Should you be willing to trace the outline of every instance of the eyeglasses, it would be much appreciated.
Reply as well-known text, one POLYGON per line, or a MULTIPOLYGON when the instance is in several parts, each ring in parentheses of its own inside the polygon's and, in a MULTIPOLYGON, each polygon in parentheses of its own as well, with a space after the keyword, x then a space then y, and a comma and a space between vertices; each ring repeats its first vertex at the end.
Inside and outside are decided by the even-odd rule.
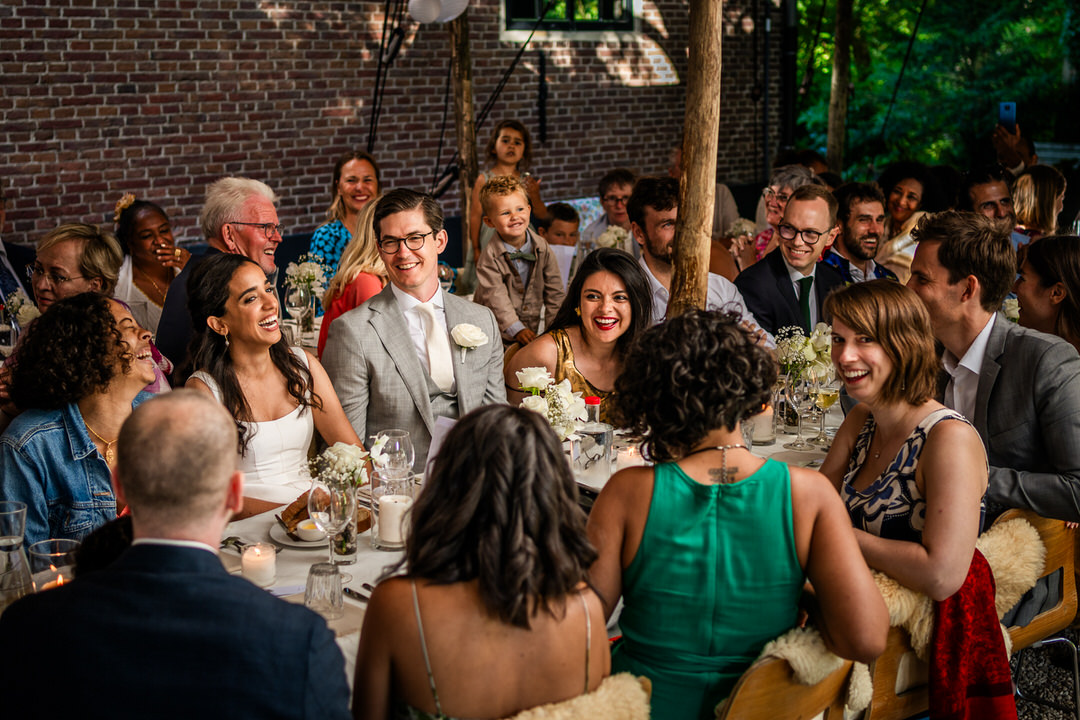
POLYGON ((84 276, 67 277, 52 271, 47 272, 39 265, 35 264, 34 266, 26 268, 26 274, 31 283, 40 277, 45 277, 52 286, 56 287, 77 279, 84 279, 84 276))
POLYGON ((804 242, 810 245, 814 245, 821 237, 829 232, 828 230, 824 231, 819 231, 812 229, 798 229, 791 225, 786 223, 782 223, 778 226, 777 230, 781 238, 788 240, 792 240, 801 235, 804 242))
POLYGON ((791 195, 778 192, 769 186, 762 191, 761 196, 767 201, 774 199, 783 204, 787 202, 790 199, 791 195))
POLYGON ((226 224, 237 225, 250 226, 262 228, 267 240, 271 239, 276 233, 280 238, 282 235, 282 225, 271 223, 256 223, 246 222, 232 221, 226 224))
POLYGON ((408 235, 404 238, 385 237, 379 240, 379 248, 381 252, 392 255, 398 252, 402 243, 411 251, 418 251, 424 246, 426 237, 436 232, 432 230, 425 233, 416 233, 408 235))
POLYGON ((631 196, 621 196, 607 195, 602 198, 603 202, 615 205, 626 205, 631 196))

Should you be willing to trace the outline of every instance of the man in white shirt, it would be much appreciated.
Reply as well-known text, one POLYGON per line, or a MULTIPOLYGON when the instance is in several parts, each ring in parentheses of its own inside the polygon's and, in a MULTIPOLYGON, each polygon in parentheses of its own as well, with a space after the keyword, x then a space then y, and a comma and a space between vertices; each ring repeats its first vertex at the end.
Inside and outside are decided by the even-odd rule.
POLYGON ((484 404, 506 401, 502 372, 502 345, 495 317, 489 309, 444 292, 438 281, 438 256, 448 243, 441 208, 430 195, 406 189, 395 189, 379 199, 373 218, 380 254, 386 266, 389 282, 380 294, 332 321, 322 360, 349 419, 360 438, 391 428, 407 429, 414 445, 418 472, 424 469, 437 417, 457 418, 484 404))
MULTIPOLYGON (((670 285, 673 273, 672 254, 678 210, 678 180, 670 177, 642 177, 637 182, 627 207, 634 238, 642 250, 639 263, 645 272, 652 293, 653 325, 664 321, 670 296, 670 285)), ((731 282, 719 275, 709 273, 706 309, 713 310, 723 309, 737 312, 745 322, 757 329, 758 323, 748 310, 739 292, 731 282)), ((765 344, 771 344, 771 337, 765 344)))
POLYGON ((945 404, 965 415, 977 429, 986 447, 990 468, 988 510, 995 514, 1008 507, 1026 508, 1048 517, 1080 522, 1080 355, 1066 340, 1015 325, 997 312, 1015 277, 1015 257, 1006 228, 982 215, 949 211, 924 218, 913 232, 917 247, 908 284, 927 305, 936 337, 944 347, 943 365, 949 378, 943 394, 945 404))
POLYGON ((38 716, 76 717, 101 706, 103 698, 122 698, 106 711, 110 717, 177 719, 211 715, 241 719, 279 716, 285 707, 294 717, 347 719, 349 695, 342 655, 324 619, 303 606, 281 600, 245 579, 228 574, 217 554, 224 527, 243 506, 243 474, 237 470, 236 429, 232 418, 215 399, 188 388, 156 396, 136 408, 120 430, 113 489, 130 510, 134 543, 113 562, 58 587, 20 599, 0 615, 0 637, 21 651, 0 653, 0 692, 6 697, 48 697, 48 709, 38 716), (88 652, 55 653, 58 647, 85 648, 88 652), (55 677, 64 677, 63 692, 56 692, 55 677))

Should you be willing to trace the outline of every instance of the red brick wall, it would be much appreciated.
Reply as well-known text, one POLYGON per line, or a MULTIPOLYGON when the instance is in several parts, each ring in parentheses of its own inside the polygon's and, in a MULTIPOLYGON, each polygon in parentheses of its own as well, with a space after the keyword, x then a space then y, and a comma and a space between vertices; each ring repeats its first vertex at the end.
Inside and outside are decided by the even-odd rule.
MULTIPOLYGON (((384 2, 255 2, 240 0, 125 0, 91 5, 83 0, 39 0, 0 5, 0 177, 9 198, 4 239, 30 243, 59 222, 78 220, 111 224, 113 203, 126 191, 158 202, 172 215, 179 239, 199 239, 196 218, 206 184, 227 173, 263 179, 281 195, 280 218, 290 232, 309 230, 323 221, 333 159, 346 148, 365 147, 384 2)), ((535 40, 511 78, 480 135, 481 145, 498 119, 517 116, 537 135, 537 48, 547 53, 548 143, 534 146, 534 169, 547 200, 594 194, 597 177, 618 164, 646 172, 664 172, 669 148, 680 137, 685 93, 687 18, 686 0, 645 0, 641 34, 602 41, 535 40), (677 84, 665 84, 663 69, 672 68, 677 84)), ((406 19, 406 41, 389 73, 375 154, 384 168, 384 186, 429 186, 442 114, 449 37, 444 25, 418 25, 406 19)), ((757 71, 751 63, 750 39, 738 18, 751 7, 749 0, 727 2, 719 173, 731 182, 759 181, 760 149, 754 145, 761 121, 749 96, 757 71)), ((481 107, 520 45, 499 41, 499 0, 473 0, 470 16, 477 108, 481 107)), ((449 215, 458 213, 457 187, 441 199, 449 215)), ((446 134, 444 159, 454 150, 453 127, 446 134)), ((773 128, 777 128, 777 88, 773 86, 773 128)))

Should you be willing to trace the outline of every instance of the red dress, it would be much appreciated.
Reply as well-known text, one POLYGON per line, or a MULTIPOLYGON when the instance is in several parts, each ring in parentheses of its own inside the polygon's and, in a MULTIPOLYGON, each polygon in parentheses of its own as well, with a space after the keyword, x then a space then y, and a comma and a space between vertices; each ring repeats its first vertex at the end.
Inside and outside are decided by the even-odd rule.
POLYGON ((380 277, 371 273, 360 272, 352 282, 348 284, 326 309, 322 321, 317 347, 317 354, 321 358, 328 334, 328 329, 332 321, 342 314, 357 307, 381 291, 384 285, 380 277))

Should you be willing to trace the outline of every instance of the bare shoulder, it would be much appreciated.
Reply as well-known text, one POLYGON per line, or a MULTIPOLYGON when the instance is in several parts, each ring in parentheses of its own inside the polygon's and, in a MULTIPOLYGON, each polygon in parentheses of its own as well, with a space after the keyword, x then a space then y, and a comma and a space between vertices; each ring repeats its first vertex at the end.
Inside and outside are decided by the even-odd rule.
POLYGON ((791 479, 791 488, 793 503, 797 505, 816 505, 829 496, 838 496, 836 489, 828 478, 820 472, 801 467, 789 466, 791 479))
POLYGON ((553 370, 557 361, 557 348, 554 340, 550 333, 546 333, 530 343, 513 355, 508 365, 508 369, 515 372, 526 367, 536 367, 543 366, 553 370))
POLYGON ((654 479, 654 472, 652 467, 639 466, 624 469, 612 475, 601 492, 594 506, 618 506, 624 508, 638 507, 640 503, 651 501, 654 479))
POLYGON ((185 383, 185 388, 197 390, 206 394, 213 396, 213 393, 208 385, 200 378, 192 376, 185 383))

